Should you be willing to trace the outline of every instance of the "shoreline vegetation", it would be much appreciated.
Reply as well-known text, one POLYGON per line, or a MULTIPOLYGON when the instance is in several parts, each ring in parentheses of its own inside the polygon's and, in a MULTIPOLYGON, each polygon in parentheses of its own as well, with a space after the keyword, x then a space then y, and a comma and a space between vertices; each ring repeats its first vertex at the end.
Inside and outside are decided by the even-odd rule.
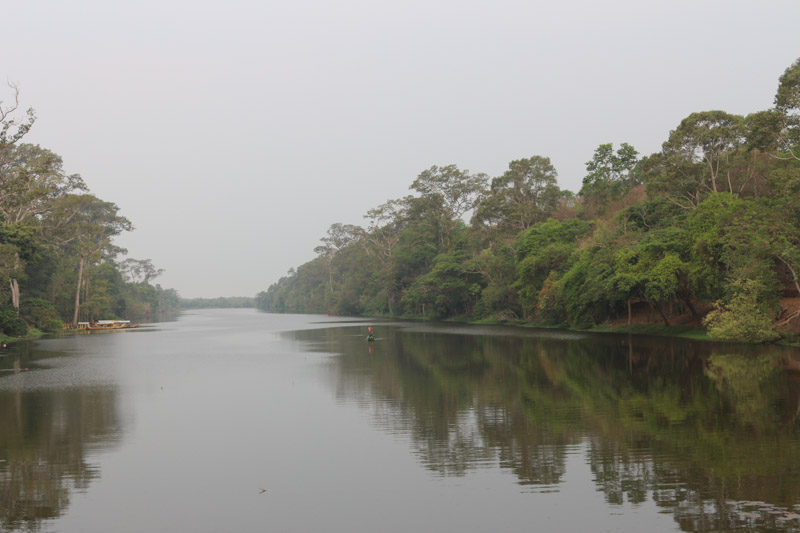
MULTIPOLYGON (((606 333, 672 337, 704 341, 714 341, 705 328, 689 326, 676 326, 668 327, 658 324, 626 326, 597 325, 586 329, 569 328, 562 326, 545 325, 533 322, 509 321, 489 319, 475 320, 448 319, 452 322, 476 325, 491 325, 560 330, 601 334, 606 333)), ((76 329, 66 329, 56 332, 45 332, 31 327, 25 336, 19 337, 6 336, 1 339, 10 344, 25 341, 32 341, 51 336, 75 334, 82 330, 76 329)), ((200 309, 254 309, 255 305, 231 305, 217 306, 207 305, 205 306, 183 307, 176 316, 185 310, 200 309)), ((357 317, 367 320, 371 318, 419 321, 426 321, 421 317, 357 317)), ((780 339, 777 344, 793 346, 800 346, 800 342, 796 339, 780 339)))
MULTIPOLYGON (((550 325, 534 322, 490 319, 470 320, 462 318, 453 318, 444 320, 446 322, 491 326, 511 326, 525 328, 547 329, 589 333, 604 333, 661 336, 699 340, 714 341, 706 328, 694 326, 675 326, 667 327, 661 324, 619 325, 605 324, 595 325, 588 328, 572 328, 561 325, 550 325)), ((384 317, 360 317, 365 319, 374 318, 394 320, 426 321, 423 317, 404 316, 400 317, 382 316, 384 317)))
POLYGON ((25 336, 19 337, 4 336, 1 340, 7 342, 5 343, 11 344, 23 341, 30 341, 39 339, 48 334, 44 332, 35 328, 30 328, 25 336))
POLYGON ((114 244, 114 238, 123 232, 134 230, 131 221, 120 215, 118 206, 92 194, 80 175, 65 173, 61 156, 45 148, 23 142, 37 118, 33 109, 21 110, 18 86, 10 84, 10 95, 0 94, 0 285, 3 295, 0 301, 0 334, 6 339, 28 339, 75 328, 78 322, 105 319, 125 319, 137 322, 157 320, 178 308, 178 292, 151 283, 164 271, 155 267, 149 259, 119 258, 128 252, 114 244))
MULTIPOLYGON (((255 300, 251 297, 220 297, 218 298, 199 298, 189 299, 179 298, 176 304, 170 307, 170 313, 163 313, 151 322, 157 322, 174 318, 184 311, 196 309, 208 309, 255 308, 255 300)), ((32 326, 29 326, 26 334, 20 336, 2 335, 0 339, 10 344, 15 342, 36 340, 50 335, 74 334, 85 330, 77 329, 79 328, 64 327, 55 331, 43 331, 32 326)))
MULTIPOLYGON (((613 327, 609 325, 600 325, 585 329, 566 328, 562 326, 545 325, 533 322, 529 322, 487 319, 478 320, 448 319, 449 322, 477 325, 487 325, 510 326, 527 328, 558 329, 591 333, 628 333, 636 335, 646 335, 665 336, 703 340, 712 340, 704 328, 685 326, 675 326, 668 328, 658 324, 613 327)), ((78 333, 84 330, 66 328, 56 332, 46 332, 30 327, 26 335, 19 337, 4 336, 0 339, 10 344, 22 341, 31 341, 54 335, 66 335, 78 333)), ((185 310, 202 309, 254 309, 255 305, 234 305, 206 305, 182 306, 176 316, 185 310)), ((357 317, 366 320, 371 318, 383 320, 394 320, 427 321, 422 317, 405 316, 399 317, 357 317)))
POLYGON ((188 309, 223 308, 255 308, 255 299, 252 297, 218 297, 216 298, 193 298, 191 299, 181 298, 179 302, 179 308, 182 310, 188 309))
POLYGON ((716 110, 693 112, 668 133, 660 151, 643 157, 631 144, 600 144, 588 162, 581 190, 576 193, 558 188, 557 172, 548 157, 537 155, 509 162, 506 173, 493 177, 447 165, 423 170, 411 184, 412 195, 387 201, 366 213, 366 226, 332 223, 312 260, 296 268, 256 296, 256 306, 264 311, 395 317, 487 323, 513 323, 591 331, 640 332, 744 342, 798 342, 800 334, 800 58, 781 74, 772 107, 743 116, 716 110))

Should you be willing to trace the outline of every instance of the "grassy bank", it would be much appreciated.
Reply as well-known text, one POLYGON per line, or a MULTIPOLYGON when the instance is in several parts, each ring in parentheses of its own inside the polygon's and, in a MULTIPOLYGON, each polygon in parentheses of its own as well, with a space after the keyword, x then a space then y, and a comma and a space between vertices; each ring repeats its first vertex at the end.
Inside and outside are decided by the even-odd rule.
POLYGON ((38 339, 42 337, 47 334, 36 328, 30 327, 27 335, 20 337, 4 336, 0 336, 0 340, 5 340, 5 342, 10 343, 29 340, 34 340, 38 339))

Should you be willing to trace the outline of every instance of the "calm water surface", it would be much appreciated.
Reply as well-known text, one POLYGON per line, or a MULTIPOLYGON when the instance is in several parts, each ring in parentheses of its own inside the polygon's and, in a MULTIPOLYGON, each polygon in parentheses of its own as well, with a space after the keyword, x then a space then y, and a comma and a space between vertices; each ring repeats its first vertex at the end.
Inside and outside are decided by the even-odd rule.
POLYGON ((264 314, 249 310, 212 310, 187 313, 179 320, 133 331, 64 337, 15 346, 0 358, 0 531, 83 532, 180 532, 661 531, 800 530, 800 454, 800 354, 795 350, 636 337, 509 328, 382 322, 375 323, 376 343, 365 342, 367 323, 342 318, 264 314))

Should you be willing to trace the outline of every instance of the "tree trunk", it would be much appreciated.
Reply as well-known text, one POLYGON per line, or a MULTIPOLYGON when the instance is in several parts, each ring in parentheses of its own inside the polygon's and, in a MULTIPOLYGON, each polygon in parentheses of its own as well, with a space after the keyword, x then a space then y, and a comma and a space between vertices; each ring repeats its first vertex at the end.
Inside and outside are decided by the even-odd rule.
MULTIPOLYGON (((12 303, 17 316, 19 316, 20 294, 18 281, 15 277, 10 280, 10 286, 12 298, 12 303)), ((16 271, 20 268, 19 259, 19 253, 15 253, 15 261, 14 270, 16 271)))
POLYGON ((681 299, 686 305, 689 310, 693 320, 696 324, 700 324, 700 318, 692 302, 691 295, 687 293, 685 294, 681 294, 681 299))
POLYGON ((662 318, 666 327, 671 327, 671 324, 670 324, 667 316, 661 306, 654 302, 651 304, 660 315, 662 318))
POLYGON ((19 288, 18 280, 13 278, 10 281, 10 286, 12 299, 12 303, 17 316, 19 316, 20 295, 19 288))
POLYGON ((80 256, 78 276, 76 292, 75 299, 75 305, 74 312, 72 328, 77 328, 80 299, 80 295, 85 259, 85 257, 82 253, 80 256))
POLYGON ((792 275, 794 284, 799 294, 800 294, 800 284, 798 283, 798 279, 795 271, 789 263, 789 262, 784 259, 780 254, 776 254, 776 256, 780 261, 784 263, 789 270, 792 275))
POLYGON ((631 301, 630 297, 627 302, 627 306, 628 316, 627 325, 631 327, 632 316, 631 301))

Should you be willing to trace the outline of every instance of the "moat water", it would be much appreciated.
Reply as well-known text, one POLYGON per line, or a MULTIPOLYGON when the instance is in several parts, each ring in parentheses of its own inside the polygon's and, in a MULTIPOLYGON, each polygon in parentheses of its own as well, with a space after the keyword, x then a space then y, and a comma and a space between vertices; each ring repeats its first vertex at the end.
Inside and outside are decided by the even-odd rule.
POLYGON ((216 532, 622 531, 800 530, 800 351, 788 348, 722 344, 665 338, 499 327, 359 320, 335 317, 264 314, 253 310, 204 310, 184 313, 179 320, 129 331, 79 335, 18 344, 0 356, 0 532, 216 532), (376 342, 366 342, 367 326, 374 326, 376 342))

